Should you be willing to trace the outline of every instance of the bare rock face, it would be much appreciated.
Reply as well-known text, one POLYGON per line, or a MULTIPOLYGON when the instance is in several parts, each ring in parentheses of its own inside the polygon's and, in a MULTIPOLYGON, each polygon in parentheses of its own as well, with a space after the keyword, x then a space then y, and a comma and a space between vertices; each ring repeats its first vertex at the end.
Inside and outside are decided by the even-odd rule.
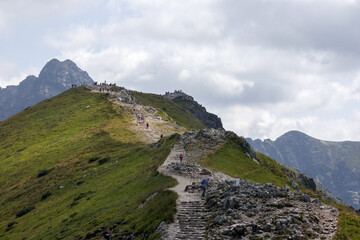
POLYGON ((53 59, 48 62, 40 72, 39 77, 29 76, 17 86, 9 86, 3 89, 0 89, 0 122, 15 114, 37 103, 54 96, 70 88, 74 85, 78 86, 92 84, 94 82, 86 72, 77 67, 75 63, 70 60, 66 60, 62 62, 56 59, 53 59))
POLYGON ((175 91, 172 93, 167 92, 165 95, 163 95, 166 99, 170 100, 176 103, 196 117, 202 124, 209 128, 219 129, 223 129, 223 126, 220 118, 214 114, 207 112, 205 107, 204 107, 198 103, 190 96, 184 93, 180 90, 179 91, 175 91))

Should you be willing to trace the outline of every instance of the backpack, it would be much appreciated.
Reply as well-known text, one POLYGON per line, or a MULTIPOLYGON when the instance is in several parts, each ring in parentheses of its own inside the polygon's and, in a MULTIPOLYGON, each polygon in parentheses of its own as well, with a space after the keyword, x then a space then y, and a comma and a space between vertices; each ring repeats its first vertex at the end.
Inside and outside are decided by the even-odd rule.
POLYGON ((204 185, 204 184, 206 180, 207 179, 203 179, 201 182, 202 185, 204 185))

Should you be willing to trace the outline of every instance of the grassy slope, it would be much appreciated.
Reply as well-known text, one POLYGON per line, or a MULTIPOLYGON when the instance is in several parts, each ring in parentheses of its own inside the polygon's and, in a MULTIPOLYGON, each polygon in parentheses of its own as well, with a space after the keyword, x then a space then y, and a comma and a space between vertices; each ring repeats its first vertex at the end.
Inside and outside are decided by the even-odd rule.
POLYGON ((340 216, 338 220, 338 230, 336 235, 334 239, 337 240, 351 240, 360 239, 360 216, 353 211, 350 207, 342 205, 336 203, 332 203, 332 205, 338 209, 340 213, 340 216))
POLYGON ((286 177, 288 175, 289 177, 289 171, 280 165, 276 163, 276 161, 262 154, 258 154, 259 163, 257 163, 247 156, 243 151, 239 144, 236 140, 228 140, 227 142, 213 153, 206 156, 201 164, 213 170, 223 172, 233 177, 239 177, 248 180, 261 183, 272 183, 280 187, 284 187, 284 183, 290 185, 286 177))
MULTIPOLYGON (((169 115, 176 123, 188 129, 200 129, 207 128, 202 124, 201 124, 199 120, 194 117, 191 113, 186 110, 182 109, 179 105, 171 101, 166 99, 160 95, 152 94, 147 93, 133 92, 134 96, 139 100, 147 105, 157 108, 162 111, 169 115)), ((161 111, 160 114, 161 116, 161 111)))
MULTIPOLYGON (((239 177, 243 179, 261 183, 267 183, 269 182, 281 187, 289 183, 285 176, 289 176, 289 170, 280 165, 274 160, 267 156, 260 153, 257 153, 260 165, 253 161, 245 154, 234 140, 229 140, 229 141, 213 153, 206 156, 201 163, 203 165, 213 170, 223 172, 233 177, 239 177)), ((355 213, 351 208, 343 205, 332 202, 328 202, 327 200, 323 199, 326 203, 335 206, 340 212, 337 235, 334 239, 339 240, 349 240, 360 239, 360 216, 355 213)), ((305 192, 315 197, 322 197, 307 189, 305 192)))
POLYGON ((28 109, 0 124, 0 239, 72 239, 87 236, 91 239, 99 239, 95 231, 102 227, 114 227, 114 236, 130 232, 140 236, 151 235, 157 225, 164 220, 170 221, 174 211, 176 194, 163 189, 175 185, 175 180, 158 174, 156 168, 164 161, 176 139, 176 134, 168 140, 163 139, 163 144, 157 149, 153 149, 138 142, 138 137, 130 130, 131 118, 109 102, 105 94, 94 94, 82 89, 73 89, 28 109), (35 206, 35 209, 20 217, 15 216, 21 209, 35 206), (158 193, 139 210, 138 205, 154 193, 158 193), (41 170, 51 170, 47 175, 38 177, 41 170), (45 199, 41 199, 46 193, 51 194, 45 199), (98 160, 89 163, 90 158, 98 160), (104 165, 99 163, 105 161, 104 165))

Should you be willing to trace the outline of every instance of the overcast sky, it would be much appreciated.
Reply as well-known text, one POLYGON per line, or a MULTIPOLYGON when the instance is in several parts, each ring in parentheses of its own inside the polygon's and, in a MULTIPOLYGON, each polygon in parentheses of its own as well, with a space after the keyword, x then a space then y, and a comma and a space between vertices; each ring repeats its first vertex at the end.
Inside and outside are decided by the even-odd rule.
POLYGON ((101 82, 105 80, 138 91, 158 93, 181 89, 222 119, 225 128, 245 137, 275 139, 289 130, 299 130, 319 139, 360 141, 360 1, 356 0, 189 0, 107 0, 14 0, 8 1, 0 0, 0 86, 16 85, 28 75, 38 75, 42 67, 52 58, 71 59, 96 81, 101 82))

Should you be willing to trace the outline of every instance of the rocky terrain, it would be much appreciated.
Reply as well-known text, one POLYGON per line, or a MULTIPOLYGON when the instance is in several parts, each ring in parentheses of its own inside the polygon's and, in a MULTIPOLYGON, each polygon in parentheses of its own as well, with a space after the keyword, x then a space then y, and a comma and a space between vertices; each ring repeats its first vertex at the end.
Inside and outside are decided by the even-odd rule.
MULTIPOLYGON (((178 193, 179 197, 177 204, 178 210, 174 224, 167 225, 163 222, 157 230, 163 234, 163 239, 300 239, 332 239, 336 232, 337 228, 338 210, 322 203, 317 198, 313 198, 306 194, 301 193, 297 190, 293 191, 286 184, 282 189, 270 183, 266 184, 261 184, 239 179, 237 186, 236 180, 222 173, 211 171, 195 163, 199 158, 201 154, 205 154, 221 146, 234 133, 211 129, 200 131, 189 131, 183 134, 166 161, 159 171, 178 180, 179 185, 172 189, 178 193), (211 183, 206 198, 200 198, 201 190, 200 180, 211 175, 211 183), (192 153, 194 148, 187 148, 192 145, 199 146, 200 142, 204 144, 197 155, 192 153), (182 152, 185 156, 185 162, 179 163, 179 156, 182 152)), ((301 180, 313 188, 313 181, 301 174, 301 180)), ((244 149, 249 155, 253 154, 252 149, 244 143, 244 149)))
POLYGON ((162 96, 166 97, 165 98, 170 100, 178 104, 195 116, 199 121, 207 127, 210 128, 219 129, 223 129, 223 126, 221 120, 217 115, 207 112, 205 107, 204 107, 197 102, 190 96, 184 93, 180 90, 172 93, 169 92, 162 96))
POLYGON ((77 86, 91 84, 94 82, 86 72, 77 67, 75 63, 70 60, 66 60, 62 62, 56 59, 53 59, 44 66, 39 75, 39 77, 29 76, 17 86, 9 86, 0 90, 0 122, 15 114, 37 103, 61 93, 75 85, 77 86))
POLYGON ((271 184, 260 184, 248 181, 240 180, 237 187, 235 181, 216 181, 208 194, 206 202, 206 206, 210 213, 208 228, 208 239, 238 239, 242 238, 247 239, 332 239, 336 232, 338 212, 335 208, 329 206, 321 203, 317 198, 313 199, 308 195, 294 191, 290 191, 287 186, 281 189, 271 184))
POLYGON ((360 170, 360 143, 347 141, 345 142, 334 142, 319 140, 297 131, 293 131, 285 134, 274 141, 267 139, 263 141, 247 139, 251 145, 255 150, 271 157, 278 161, 298 170, 313 178, 331 191, 331 193, 356 209, 360 209, 360 170))

